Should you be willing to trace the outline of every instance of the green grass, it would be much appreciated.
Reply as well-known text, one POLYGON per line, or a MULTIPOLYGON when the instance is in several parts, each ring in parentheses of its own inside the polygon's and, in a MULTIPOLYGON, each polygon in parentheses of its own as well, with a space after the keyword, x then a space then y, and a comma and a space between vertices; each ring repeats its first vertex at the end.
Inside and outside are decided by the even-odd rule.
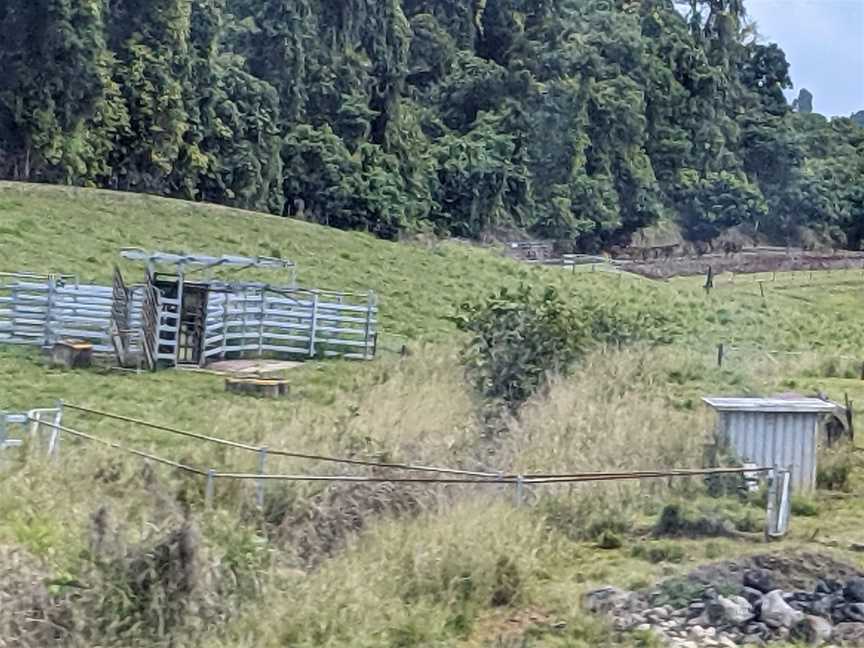
MULTIPOLYGON (((381 300, 382 328, 414 351, 408 358, 386 351, 375 362, 310 362, 287 373, 292 393, 286 400, 257 400, 224 393, 223 377, 192 372, 120 373, 103 366, 81 372, 52 369, 36 349, 0 348, 0 408, 14 409, 49 405, 57 399, 231 439, 308 452, 461 466, 472 469, 567 470, 623 469, 697 465, 712 419, 699 400, 706 394, 770 393, 791 390, 864 402, 859 361, 864 335, 859 326, 864 279, 856 272, 777 277, 761 295, 753 277, 717 277, 717 288, 706 297, 698 277, 661 282, 607 273, 527 266, 503 258, 496 250, 458 243, 393 243, 294 221, 211 206, 108 192, 0 183, 0 270, 64 271, 107 283, 121 246, 204 252, 279 255, 298 261, 300 285, 353 290, 375 289, 381 300), (518 282, 556 286, 578 309, 616 313, 620 326, 636 332, 624 348, 596 349, 571 377, 557 379, 491 438, 480 405, 458 362, 459 337, 448 317, 460 302, 518 282), (808 352, 803 355, 770 356, 753 348, 808 352), (723 368, 716 367, 716 344, 728 345, 723 368)), ((725 537, 652 539, 649 532, 664 504, 683 501, 706 507, 703 483, 693 480, 532 488, 523 507, 512 506, 512 487, 491 487, 482 495, 466 487, 332 487, 321 484, 268 484, 264 512, 254 509, 253 484, 217 482, 213 510, 203 510, 203 481, 114 452, 65 439, 57 463, 19 451, 0 469, 0 564, 6 547, 22 550, 28 559, 15 572, 55 583, 55 598, 80 645, 165 646, 151 631, 166 620, 135 608, 123 571, 186 520, 195 526, 199 587, 187 598, 193 614, 175 632, 175 643, 226 648, 294 646, 462 646, 650 646, 643 637, 615 634, 604 622, 581 613, 578 597, 592 586, 646 587, 711 560, 767 550, 764 545, 725 537), (98 511, 107 511, 104 546, 93 560, 98 511), (128 616, 139 624, 133 634, 119 635, 112 624, 128 616), (511 617, 538 618, 513 635, 511 617), (597 546, 603 532, 614 533, 616 541, 597 546)), ((791 536, 771 549, 828 551, 863 566, 861 558, 843 549, 860 538, 864 470, 856 463, 847 489, 797 501, 791 536)), ((196 465, 255 470, 255 455, 223 450, 131 425, 67 412, 68 425, 196 465)), ((270 457, 268 471, 368 474, 322 463, 270 457)), ((715 504, 735 524, 759 511, 730 499, 715 504)), ((169 609, 170 591, 146 602, 157 612, 169 609)), ((130 282, 141 269, 123 264, 130 282)), ((50 645, 41 636, 28 645, 50 645)))
MULTIPOLYGON (((220 207, 140 195, 0 182, 0 233, 4 242, 0 271, 66 272, 86 280, 110 282, 114 264, 119 262, 129 282, 143 279, 143 266, 128 262, 120 263, 119 250, 124 247, 180 252, 279 256, 298 263, 298 281, 301 286, 349 291, 373 290, 379 295, 385 332, 413 337, 442 337, 454 329, 445 319, 455 304, 494 285, 532 280, 541 272, 507 260, 487 250, 464 244, 405 244, 383 241, 367 234, 345 232, 298 221, 220 207)), ((258 275, 249 272, 249 277, 262 276, 275 283, 281 278, 274 273, 258 275)))

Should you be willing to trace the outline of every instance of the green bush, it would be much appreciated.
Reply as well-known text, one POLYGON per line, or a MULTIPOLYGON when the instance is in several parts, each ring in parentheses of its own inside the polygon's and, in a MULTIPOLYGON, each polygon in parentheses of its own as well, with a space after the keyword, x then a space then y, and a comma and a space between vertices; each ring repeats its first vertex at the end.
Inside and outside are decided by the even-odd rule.
POLYGON ((850 448, 845 445, 822 451, 818 459, 817 478, 817 487, 822 489, 847 492, 851 489, 850 479, 854 466, 854 457, 850 448))
POLYGON ((479 389, 486 397, 504 402, 514 409, 535 393, 550 370, 566 371, 585 348, 587 341, 587 329, 574 310, 565 303, 552 287, 538 293, 523 284, 518 290, 512 291, 505 288, 477 303, 463 304, 454 320, 459 328, 474 334, 463 354, 463 358, 479 389))
POLYGON ((725 537, 732 536, 737 532, 757 532, 762 530, 764 522, 762 508, 755 508, 732 498, 712 498, 683 503, 674 503, 666 505, 661 512, 653 530, 654 535, 660 537, 725 537))
POLYGON ((798 495, 793 495, 790 502, 791 512, 794 516, 813 517, 818 515, 818 508, 816 502, 813 500, 804 496, 798 495))
POLYGON ((613 293, 599 290, 579 289, 563 297, 551 286, 539 291, 523 284, 516 291, 505 288, 482 299, 462 304, 452 319, 460 329, 472 334, 463 353, 463 359, 480 392, 488 398, 503 402, 515 410, 538 390, 550 372, 566 373, 591 346, 605 344, 617 346, 642 341, 668 343, 680 336, 684 329, 682 315, 672 304, 648 297, 639 288, 626 288, 613 293))

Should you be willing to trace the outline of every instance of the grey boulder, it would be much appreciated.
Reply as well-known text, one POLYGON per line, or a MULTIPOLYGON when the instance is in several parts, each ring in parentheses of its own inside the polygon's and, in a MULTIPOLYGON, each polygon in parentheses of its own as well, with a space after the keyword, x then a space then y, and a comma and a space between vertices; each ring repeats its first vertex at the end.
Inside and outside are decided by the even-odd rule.
POLYGON ((760 620, 767 625, 774 628, 790 628, 794 626, 804 618, 803 612, 794 609, 785 601, 781 590, 773 590, 765 595, 761 601, 760 620))

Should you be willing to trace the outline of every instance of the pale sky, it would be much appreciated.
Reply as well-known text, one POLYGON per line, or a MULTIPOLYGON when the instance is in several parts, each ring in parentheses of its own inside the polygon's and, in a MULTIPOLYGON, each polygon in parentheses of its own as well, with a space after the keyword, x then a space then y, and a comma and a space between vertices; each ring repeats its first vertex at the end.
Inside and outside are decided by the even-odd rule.
POLYGON ((791 102, 802 86, 814 94, 813 110, 828 116, 847 116, 864 108, 864 0, 744 0, 749 17, 756 22, 763 41, 778 43, 784 51, 791 66, 790 73, 795 89, 786 93, 791 102))

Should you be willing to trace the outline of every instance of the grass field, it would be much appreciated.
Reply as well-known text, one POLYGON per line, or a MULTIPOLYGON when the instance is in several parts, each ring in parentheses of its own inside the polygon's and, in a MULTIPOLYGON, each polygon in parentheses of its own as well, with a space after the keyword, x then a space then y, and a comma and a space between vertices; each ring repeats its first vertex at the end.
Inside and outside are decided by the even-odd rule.
MULTIPOLYGON (((607 470, 699 465, 711 419, 698 400, 708 393, 822 392, 863 404, 861 307, 864 279, 858 272, 765 276, 762 293, 755 277, 720 278, 708 296, 697 277, 658 283, 635 277, 524 266, 487 249, 456 243, 392 243, 284 219, 161 199, 104 192, 0 183, 0 270, 64 271, 107 282, 121 246, 204 252, 282 255, 298 262, 300 285, 341 289, 373 289, 380 295, 382 328, 413 351, 408 357, 386 351, 373 363, 311 362, 288 373, 292 391, 285 401, 263 401, 225 394, 220 376, 178 371, 131 375, 110 370, 65 371, 49 368, 37 350, 0 348, 0 409, 49 405, 57 399, 235 440, 312 453, 457 466, 474 470, 607 470), (459 366, 460 337, 448 318, 460 302, 519 282, 554 286, 577 307, 589 313, 621 312, 622 347, 596 348, 570 377, 557 379, 494 437, 488 435, 482 407, 459 366), (728 349, 723 367, 715 365, 719 342, 728 349)), ((27 592, 25 614, 44 620, 22 628, 0 609, 0 637, 16 635, 23 646, 424 646, 651 646, 647 638, 620 634, 580 611, 579 595, 593 585, 643 586, 718 557, 765 551, 765 545, 728 539, 655 541, 645 533, 663 503, 685 501, 722 509, 733 518, 759 518, 762 509, 732 499, 706 500, 699 481, 532 488, 523 507, 514 507, 512 487, 358 485, 268 484, 263 511, 255 509, 252 483, 217 482, 212 510, 203 509, 203 480, 66 438, 57 463, 26 451, 9 454, 0 475, 0 593, 27 592), (646 561, 634 546, 674 544, 673 560, 646 561), (596 534, 600 528, 620 528, 621 548, 598 549, 596 534)), ((819 492, 816 516, 795 518, 791 534, 775 550, 806 548, 832 553, 863 566, 861 558, 843 549, 859 537, 864 470, 857 467, 847 492, 819 492)), ((70 411, 65 421, 73 427, 197 466, 254 470, 257 457, 70 411)), ((268 464, 269 471, 324 474, 369 472, 283 457, 268 464)))

